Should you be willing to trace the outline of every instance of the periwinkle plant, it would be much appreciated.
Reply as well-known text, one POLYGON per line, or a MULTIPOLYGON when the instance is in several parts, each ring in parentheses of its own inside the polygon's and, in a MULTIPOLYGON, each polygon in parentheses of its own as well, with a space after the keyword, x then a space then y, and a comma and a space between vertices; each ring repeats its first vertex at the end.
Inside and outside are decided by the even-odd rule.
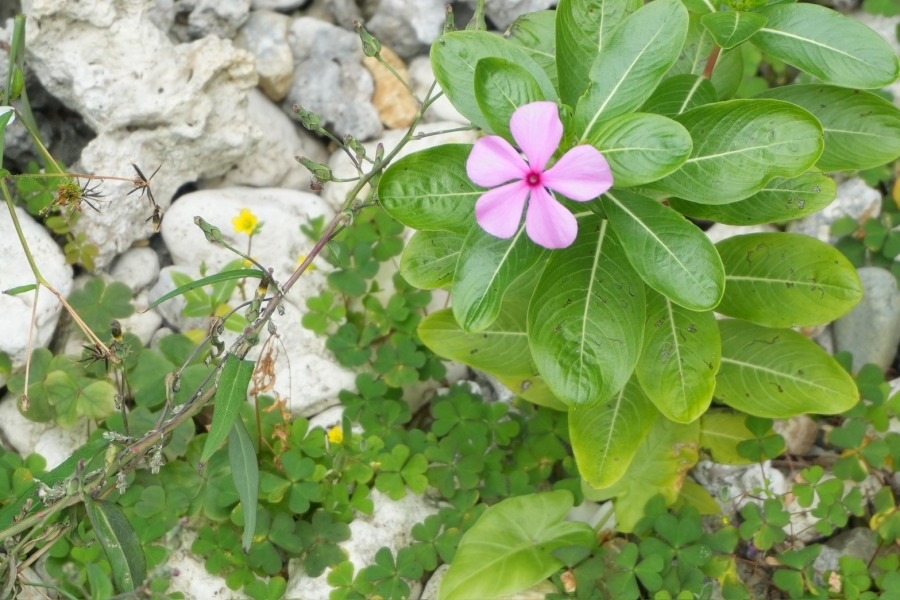
POLYGON ((561 0, 557 9, 522 16, 504 37, 478 30, 446 32, 432 45, 431 60, 438 82, 457 110, 490 137, 471 145, 443 145, 407 156, 386 171, 378 187, 379 202, 394 218, 417 231, 405 250, 400 270, 410 283, 425 289, 448 288, 453 307, 428 316, 418 328, 421 338, 435 353, 490 372, 528 401, 568 411, 571 443, 590 496, 615 499, 619 528, 630 531, 648 497, 661 492, 670 504, 678 499, 687 470, 697 460, 701 437, 725 421, 741 427, 745 415, 781 419, 803 413, 836 414, 851 408, 859 398, 852 379, 823 349, 790 328, 825 324, 849 312, 863 296, 856 270, 836 249, 810 238, 784 233, 741 235, 714 245, 689 217, 732 224, 779 223, 818 211, 835 199, 835 185, 828 173, 870 168, 900 157, 900 110, 870 91, 898 80, 898 58, 887 43, 870 29, 831 10, 812 4, 702 0, 561 0), (585 176, 600 180, 608 163, 614 187, 579 198, 549 184, 522 190, 523 176, 516 176, 517 151, 496 141, 517 145, 531 162, 540 151, 527 145, 515 120, 534 106, 556 107, 563 123, 558 149, 547 131, 530 133, 546 143, 539 171, 589 147, 603 156, 585 176), (772 89, 753 98, 734 98, 741 80, 744 43, 804 71, 801 84, 772 89), (501 158, 506 166, 485 177, 484 148, 489 142, 501 158), (494 204, 497 191, 480 187, 506 185, 505 202, 494 204), (546 212, 548 189, 555 192, 554 214, 546 212))

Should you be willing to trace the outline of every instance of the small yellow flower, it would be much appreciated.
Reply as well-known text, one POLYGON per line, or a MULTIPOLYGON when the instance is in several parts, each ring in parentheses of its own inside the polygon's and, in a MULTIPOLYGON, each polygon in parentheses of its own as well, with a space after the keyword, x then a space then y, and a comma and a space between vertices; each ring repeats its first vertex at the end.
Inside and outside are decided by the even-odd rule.
POLYGON ((330 429, 327 434, 328 439, 330 443, 335 444, 342 444, 344 439, 342 427, 339 425, 330 429))
POLYGON ((258 225, 258 218, 248 209, 242 209, 237 217, 232 220, 235 232, 239 234, 242 233, 251 236, 257 231, 258 225))
MULTIPOLYGON (((307 259, 309 255, 300 255, 298 259, 297 265, 298 267, 304 263, 307 259)), ((314 262, 311 262, 307 269, 309 271, 315 271, 318 269, 317 268, 314 262)))

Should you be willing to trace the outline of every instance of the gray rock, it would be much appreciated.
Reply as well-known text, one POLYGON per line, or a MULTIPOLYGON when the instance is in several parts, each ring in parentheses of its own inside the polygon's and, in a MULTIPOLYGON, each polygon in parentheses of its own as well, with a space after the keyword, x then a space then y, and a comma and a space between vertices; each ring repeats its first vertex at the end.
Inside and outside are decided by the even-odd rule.
POLYGON ((880 216, 882 196, 880 192, 870 187, 860 178, 856 177, 843 182, 838 185, 836 199, 832 204, 820 211, 788 225, 787 231, 807 235, 828 243, 834 243, 837 238, 831 236, 831 227, 835 222, 844 217, 849 216, 860 222, 880 216))
POLYGON ((850 351, 853 355, 853 371, 857 371, 866 363, 873 363, 885 370, 889 367, 897 353, 897 348, 900 341, 900 294, 895 276, 889 271, 876 267, 863 267, 858 270, 864 289, 864 298, 851 313, 840 319, 834 325, 835 343, 838 351, 850 351))
POLYGON ((63 429, 52 423, 38 423, 29 420, 21 414, 17 406, 17 399, 8 393, 0 402, 0 430, 4 439, 23 457, 36 453, 46 458, 48 469, 53 469, 71 456, 75 450, 88 441, 88 420, 81 418, 71 429, 63 429))
MULTIPOLYGON (((179 186, 225 173, 255 142, 255 132, 247 116, 247 95, 257 85, 252 56, 213 36, 192 43, 175 45, 146 16, 153 0, 115 4, 100 0, 64 4, 50 0, 34 0, 25 7, 29 15, 30 64, 49 91, 82 116, 99 135, 83 150, 78 168, 84 172, 132 178, 135 174, 129 163, 136 162, 148 177, 158 165, 165 164, 151 185, 156 202, 165 210, 179 186)), ((97 266, 105 267, 115 255, 153 233, 148 203, 136 194, 125 197, 134 188, 129 181, 106 181, 102 190, 115 201, 106 202, 100 215, 87 210, 77 226, 100 251, 97 266)))
POLYGON ((174 10, 174 20, 170 32, 175 39, 182 42, 192 41, 211 35, 226 39, 232 39, 248 18, 250 10, 250 0, 162 0, 165 6, 171 4, 174 10))
POLYGON ((160 262, 159 257, 155 251, 148 247, 135 247, 124 252, 116 261, 111 270, 111 274, 114 279, 122 282, 129 286, 133 292, 137 292, 148 287, 154 283, 159 274, 160 268, 160 262))
POLYGON ((362 63, 363 55, 359 38, 356 34, 313 18, 301 17, 294 21, 289 32, 289 39, 294 57, 295 70, 293 82, 284 105, 285 110, 291 115, 293 105, 297 104, 320 115, 324 126, 329 127, 339 138, 348 133, 361 140, 373 138, 381 133, 382 127, 378 113, 371 102, 374 86, 372 76, 362 63))
POLYGON ((256 70, 259 77, 259 87, 271 99, 276 102, 283 100, 287 94, 293 78, 294 62, 287 36, 291 20, 288 16, 272 11, 259 10, 252 13, 235 38, 235 45, 249 51, 256 58, 256 70))
MULTIPOLYGON (((41 289, 38 295, 37 308, 34 309, 35 291, 12 296, 0 293, 0 350, 10 356, 14 370, 23 367, 27 358, 33 311, 36 329, 32 343, 35 348, 46 347, 53 334, 60 312, 60 303, 47 289, 41 289)), ((63 253, 47 231, 23 210, 16 208, 16 215, 35 261, 42 274, 61 295, 68 296, 72 288, 73 276, 71 267, 67 264, 63 253)), ((15 287, 34 283, 35 279, 15 231, 13 223, 8 211, 4 209, 0 213, 0 255, 3 261, 3 267, 0 271, 0 291, 15 287)))
POLYGON ((419 54, 441 34, 445 19, 445 0, 382 0, 378 6, 374 15, 366 24, 366 28, 384 45, 389 47, 402 57, 407 59, 419 54))
MULTIPOLYGON (((498 29, 503 30, 507 29, 517 18, 527 13, 543 10, 547 9, 556 4, 558 0, 490 0, 486 5, 486 15, 498 29)), ((476 6, 477 0, 465 0, 472 7, 476 6)))
POLYGON ((830 571, 840 571, 839 562, 841 558, 847 556, 856 558, 866 563, 870 561, 877 549, 879 544, 877 534, 867 527, 855 527, 839 534, 823 544, 821 554, 814 560, 813 567, 817 574, 822 575, 830 571))
POLYGON ((720 223, 715 223, 705 232, 707 236, 714 244, 732 237, 753 233, 769 233, 778 232, 777 228, 767 224, 744 226, 739 226, 727 225, 720 223))

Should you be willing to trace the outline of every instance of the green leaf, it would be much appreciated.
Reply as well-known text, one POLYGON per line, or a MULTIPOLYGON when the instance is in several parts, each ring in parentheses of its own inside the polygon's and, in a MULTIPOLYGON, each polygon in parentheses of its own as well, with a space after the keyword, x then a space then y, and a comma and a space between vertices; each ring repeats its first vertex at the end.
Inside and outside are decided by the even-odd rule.
POLYGON ((732 100, 699 107, 678 116, 676 120, 686 127, 694 141, 692 154, 680 170, 648 187, 702 204, 725 204, 743 199, 759 191, 773 176, 792 177, 807 171, 821 155, 824 145, 822 130, 814 116, 793 104, 772 100, 732 100))
POLYGON ((465 236, 446 231, 419 231, 414 234, 407 244, 401 257, 400 270, 401 275, 413 286, 417 288, 430 290, 449 287, 453 280, 453 275, 465 236))
POLYGON ((644 391, 667 419, 682 423, 690 423, 703 414, 710 405, 715 387, 715 375, 719 368, 721 356, 721 346, 719 332, 714 315, 710 311, 696 312, 683 308, 660 294, 648 293, 647 310, 647 322, 644 332, 643 350, 636 368, 636 375, 644 391))
POLYGON ((894 82, 900 72, 900 61, 891 46, 878 34, 861 23, 822 6, 804 3, 780 3, 759 11, 769 19, 766 25, 750 41, 766 53, 796 67, 825 82, 849 88, 881 88, 894 82))
POLYGON ((679 123, 660 115, 648 113, 634 113, 616 117, 600 125, 589 139, 589 143, 601 151, 609 163, 613 174, 616 187, 631 187, 659 179, 677 170, 687 159, 691 152, 692 142, 690 135, 679 123))
POLYGON ((788 329, 773 329, 738 320, 719 321, 722 339, 722 365, 718 373, 715 396, 724 403, 747 414, 763 417, 784 419, 803 413, 837 414, 850 409, 857 403, 859 396, 853 379, 824 349, 800 334, 788 329))
POLYGON ((738 452, 738 445, 743 442, 757 438, 746 426, 747 415, 719 409, 710 411, 703 415, 700 420, 700 446, 710 452, 712 459, 718 463, 729 465, 745 465, 753 462, 738 452))
POLYGON ((890 102, 875 94, 869 92, 832 86, 811 84, 786 86, 764 92, 760 97, 777 99, 793 103, 812 113, 821 123, 824 131, 825 149, 815 166, 826 172, 869 169, 891 162, 900 156, 900 110, 890 102))
POLYGON ((837 187, 831 178, 819 172, 809 171, 796 177, 790 178, 776 177, 769 181, 760 191, 746 199, 727 204, 714 205, 697 203, 686 200, 674 198, 669 201, 669 205, 677 211, 694 218, 712 221, 730 225, 749 225, 782 222, 799 218, 819 211, 833 202, 837 194, 837 187))
POLYGON ((200 461, 205 463, 227 438, 239 414, 241 406, 246 403, 247 391, 255 366, 252 361, 242 360, 233 354, 229 354, 218 382, 215 398, 215 410, 210 431, 206 438, 201 455, 200 461))
POLYGON ((766 16, 760 13, 729 11, 706 14, 701 17, 701 23, 710 33, 717 44, 724 49, 730 49, 746 41, 762 28, 767 22, 766 16))
POLYGON ((725 267, 726 277, 725 293, 717 310, 723 314, 771 327, 802 327, 825 324, 849 312, 862 298, 863 288, 856 270, 838 250, 816 239, 799 234, 777 233, 759 233, 737 236, 724 240, 716 245, 725 267))
POLYGON ((91 330, 98 334, 100 338, 108 337, 111 321, 115 319, 126 318, 135 312, 132 303, 132 292, 128 286, 120 282, 112 282, 107 286, 102 278, 96 277, 87 281, 83 288, 72 293, 69 298, 69 303, 78 313, 91 330))
POLYGON ((251 439, 242 420, 236 419, 228 437, 229 464, 236 489, 244 509, 244 520, 242 540, 242 547, 245 553, 249 552, 255 534, 259 493, 259 470, 256 453, 251 439))
POLYGON ((642 438, 641 443, 624 476, 611 486, 600 489, 583 488, 586 498, 596 501, 614 499, 614 504, 618 531, 631 532, 639 520, 644 517, 644 507, 651 498, 661 494, 669 506, 677 500, 688 472, 699 459, 697 447, 699 435, 699 426, 697 422, 687 425, 677 424, 664 418, 658 418, 648 433, 642 438))
POLYGON ((722 296, 725 285, 723 265, 714 246, 709 239, 698 227, 670 208, 646 197, 623 190, 613 190, 603 195, 602 204, 610 224, 621 242, 630 263, 647 284, 680 305, 693 310, 705 310, 715 308, 722 296))
POLYGON ((555 27, 557 11, 551 10, 545 10, 525 14, 518 18, 509 29, 508 39, 525 50, 547 75, 554 87, 558 87, 556 56, 556 38, 555 27))
POLYGON ((555 96, 547 97, 534 77, 524 68, 510 61, 500 58, 487 57, 477 61, 474 78, 474 90, 477 104, 494 133, 512 142, 513 140, 509 125, 512 115, 519 107, 533 102, 545 100, 556 100, 555 96))
POLYGON ((533 76, 546 98, 555 98, 556 94, 553 84, 543 70, 521 46, 486 31, 456 31, 443 34, 432 44, 431 61, 436 80, 455 108, 475 125, 489 132, 494 132, 476 100, 475 85, 475 70, 479 60, 487 58, 497 58, 504 59, 523 68, 533 76))
POLYGON ((572 407, 569 411, 569 433, 579 472, 586 482, 596 488, 608 487, 621 479, 660 413, 633 378, 608 402, 597 402, 572 407))
POLYGON ((687 33, 688 14, 680 0, 657 0, 644 6, 626 18, 613 32, 596 57, 590 71, 590 82, 586 91, 578 100, 575 113, 575 121, 583 141, 591 138, 602 121, 634 111, 648 98, 678 57, 687 33))
POLYGON ((557 54, 556 67, 558 71, 560 95, 563 102, 573 107, 587 89, 592 66, 598 54, 604 47, 613 32, 624 19, 643 5, 642 0, 561 0, 556 11, 556 38, 557 54))
POLYGON ((146 577, 146 563, 141 543, 133 528, 119 506, 111 502, 94 500, 85 494, 83 501, 92 527, 103 548, 110 565, 117 589, 122 593, 133 592, 142 585, 146 577))
POLYGON ((718 99, 715 88, 708 78, 697 75, 686 73, 667 78, 660 84, 639 110, 643 112, 650 112, 669 117, 673 117, 692 109, 703 105, 715 103, 718 99))
POLYGON ((527 327, 530 346, 536 366, 550 388, 559 399, 570 405, 584 404, 606 400, 623 387, 630 377, 640 353, 645 316, 644 284, 628 263, 620 244, 613 236, 607 222, 590 215, 579 220, 579 234, 572 246, 564 250, 554 252, 537 286, 528 309, 527 327))
POLYGON ((77 404, 78 414, 83 415, 92 420, 101 420, 106 418, 115 412, 115 399, 117 391, 115 387, 108 381, 92 381, 79 391, 77 404))
POLYGON ((464 534, 450 568, 442 582, 438 596, 439 600, 488 600, 523 591, 549 576, 563 565, 551 553, 557 549, 574 546, 589 546, 594 543, 594 534, 590 527, 583 523, 564 521, 574 502, 571 493, 565 489, 551 492, 519 496, 502 501, 484 511, 476 523, 464 534))
POLYGON ((18 286, 4 290, 2 293, 6 295, 13 296, 32 291, 37 288, 37 284, 28 284, 26 285, 18 286))
POLYGON ((483 331, 497 318, 505 292, 516 278, 548 255, 547 251, 533 242, 526 234, 524 221, 514 236, 506 240, 494 237, 477 225, 473 226, 465 239, 458 259, 451 289, 453 314, 459 324, 468 331, 483 331))
POLYGON ((249 278, 250 277, 262 279, 264 274, 257 269, 237 269, 219 273, 199 279, 178 287, 157 299, 148 306, 143 312, 152 309, 166 301, 175 297, 182 295, 199 288, 225 281, 249 278))
POLYGON ((472 149, 472 145, 444 145, 411 154, 394 163, 383 175, 378 186, 378 195, 382 206, 394 219, 413 229, 448 231, 465 236, 474 222, 474 207, 476 201, 485 191, 470 181, 466 169, 466 162, 472 149))

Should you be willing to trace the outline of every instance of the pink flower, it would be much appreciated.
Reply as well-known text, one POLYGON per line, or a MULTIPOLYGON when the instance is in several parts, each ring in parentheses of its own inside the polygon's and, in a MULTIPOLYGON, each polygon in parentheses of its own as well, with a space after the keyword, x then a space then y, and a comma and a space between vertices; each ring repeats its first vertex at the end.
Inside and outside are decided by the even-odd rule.
POLYGON ((551 190, 575 201, 587 201, 598 197, 612 186, 613 179, 608 163, 599 151, 592 146, 582 145, 570 149, 550 169, 545 168, 559 146, 564 131, 556 105, 551 102, 536 102, 517 108, 510 121, 510 129, 513 137, 524 153, 527 163, 510 143, 498 136, 483 137, 476 142, 467 161, 467 174, 476 185, 494 188, 483 194, 476 203, 476 219, 480 226, 490 234, 503 239, 511 238, 519 228, 522 212, 526 210, 526 233, 536 243, 548 249, 565 248, 572 244, 577 234, 576 217, 550 194, 551 190))

